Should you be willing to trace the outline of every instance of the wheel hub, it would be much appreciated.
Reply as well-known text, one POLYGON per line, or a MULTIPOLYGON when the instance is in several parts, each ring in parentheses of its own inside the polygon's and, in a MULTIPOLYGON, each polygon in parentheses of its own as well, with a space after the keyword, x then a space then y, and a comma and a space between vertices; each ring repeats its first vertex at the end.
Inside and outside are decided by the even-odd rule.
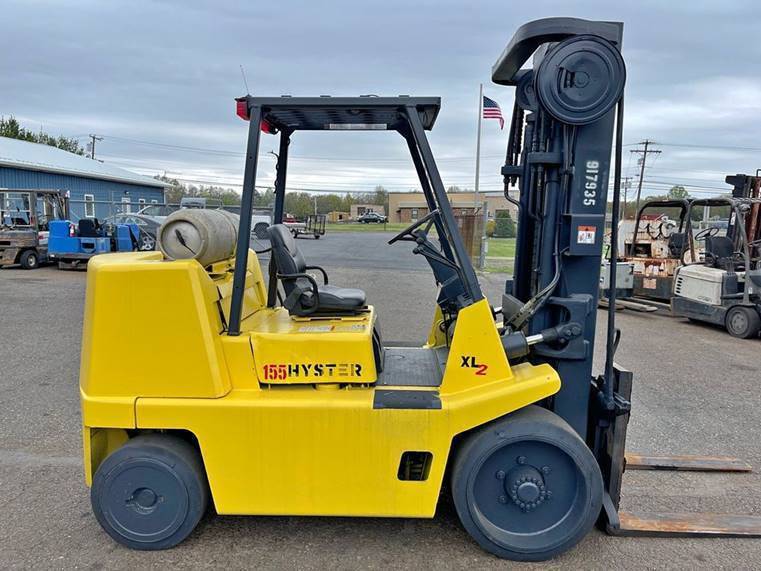
POLYGON ((153 489, 142 487, 135 490, 127 499, 125 503, 135 511, 142 514, 148 514, 155 510, 162 498, 153 489))
POLYGON ((731 318, 730 322, 733 329, 737 331, 743 331, 747 326, 747 321, 746 316, 739 312, 736 312, 731 318))
POLYGON ((548 493, 542 472, 538 469, 532 466, 523 464, 516 467, 508 472, 504 480, 505 491, 512 502, 524 512, 532 511, 538 507, 548 499, 548 493))

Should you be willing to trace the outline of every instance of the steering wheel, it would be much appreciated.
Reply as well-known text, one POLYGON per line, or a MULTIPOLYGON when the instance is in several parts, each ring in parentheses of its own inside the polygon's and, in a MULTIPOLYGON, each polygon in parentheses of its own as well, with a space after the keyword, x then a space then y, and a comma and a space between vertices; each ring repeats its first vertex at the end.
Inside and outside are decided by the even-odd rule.
POLYGON ((716 236, 719 232, 719 227, 713 226, 715 227, 710 227, 702 230, 695 234, 694 238, 696 241, 700 241, 704 240, 708 237, 712 237, 716 236))
POLYGON ((398 241, 416 241, 416 238, 413 233, 416 229, 425 224, 424 232, 427 233, 435 222, 435 218, 438 214, 438 209, 432 211, 427 215, 406 228, 396 235, 391 240, 387 241, 389 245, 393 244, 398 241))

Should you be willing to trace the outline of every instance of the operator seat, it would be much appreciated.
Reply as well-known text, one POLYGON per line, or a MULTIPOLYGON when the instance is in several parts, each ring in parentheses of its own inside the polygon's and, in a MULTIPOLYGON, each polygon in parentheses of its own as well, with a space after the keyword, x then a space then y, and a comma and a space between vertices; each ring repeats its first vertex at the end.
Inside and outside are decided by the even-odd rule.
POLYGON ((679 233, 675 232, 669 236, 668 241, 668 246, 670 257, 677 258, 681 256, 685 246, 686 240, 686 232, 679 233))
POLYGON ((732 239, 726 236, 707 236, 705 242, 705 251, 713 257, 713 265, 718 268, 727 271, 732 271, 736 265, 733 259, 734 251, 734 244, 732 239))
POLYGON ((322 315, 355 313, 365 307, 366 295, 364 291, 356 288, 344 288, 328 285, 327 273, 320 266, 308 266, 290 230, 284 224, 277 224, 269 227, 268 231, 271 243, 272 255, 277 271, 277 277, 282 282, 286 297, 283 304, 291 315, 304 316, 317 313, 322 315), (311 269, 319 270, 323 277, 324 282, 321 286, 305 271, 311 269))
POLYGON ((83 218, 78 221, 78 236, 90 238, 100 237, 102 235, 100 229, 101 226, 98 220, 94 218, 83 218))

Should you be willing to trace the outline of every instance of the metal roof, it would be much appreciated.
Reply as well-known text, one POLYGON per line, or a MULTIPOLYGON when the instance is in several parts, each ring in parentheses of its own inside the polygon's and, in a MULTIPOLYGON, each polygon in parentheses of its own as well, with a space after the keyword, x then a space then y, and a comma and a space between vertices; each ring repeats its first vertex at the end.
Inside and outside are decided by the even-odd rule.
POLYGON ((408 96, 386 97, 363 96, 355 97, 293 97, 289 96, 273 97, 261 97, 247 96, 236 99, 240 103, 246 103, 250 106, 261 106, 263 113, 263 121, 270 127, 279 130, 350 130, 354 129, 373 130, 397 130, 403 124, 399 111, 405 107, 411 106, 416 108, 424 129, 431 130, 440 109, 440 97, 412 97, 408 96))
POLYGON ((127 170, 81 156, 47 145, 29 142, 0 136, 0 167, 7 167, 105 180, 137 185, 164 188, 170 186, 165 183, 149 177, 137 174, 127 170))

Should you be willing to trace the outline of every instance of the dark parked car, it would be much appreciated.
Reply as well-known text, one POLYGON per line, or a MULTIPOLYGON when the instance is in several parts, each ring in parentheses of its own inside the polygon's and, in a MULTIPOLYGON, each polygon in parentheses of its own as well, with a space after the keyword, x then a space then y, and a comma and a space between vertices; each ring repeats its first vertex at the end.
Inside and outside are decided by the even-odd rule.
POLYGON ((387 221, 387 217, 379 214, 375 212, 367 212, 357 218, 357 222, 366 224, 371 223, 384 223, 387 221))
POLYGON ((156 238, 160 224, 163 220, 142 214, 122 213, 107 218, 103 223, 120 224, 126 224, 133 223, 137 225, 140 231, 138 247, 139 251, 148 251, 156 249, 156 238))

